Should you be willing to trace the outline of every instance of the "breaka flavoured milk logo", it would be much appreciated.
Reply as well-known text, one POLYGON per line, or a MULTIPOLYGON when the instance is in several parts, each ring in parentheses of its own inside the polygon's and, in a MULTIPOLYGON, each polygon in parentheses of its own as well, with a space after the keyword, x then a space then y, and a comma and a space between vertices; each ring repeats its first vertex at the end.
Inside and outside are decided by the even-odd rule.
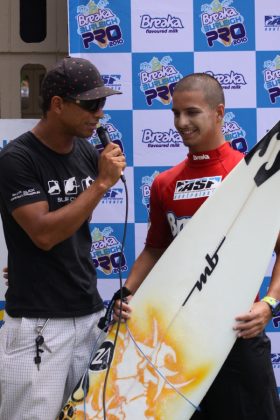
MULTIPOLYGON (((122 138, 122 134, 112 122, 108 122, 111 120, 111 116, 108 114, 104 114, 103 118, 100 121, 101 125, 105 127, 107 130, 109 134, 111 141, 117 144, 121 149, 124 154, 124 147, 122 138)), ((95 129, 92 135, 88 140, 91 144, 95 146, 98 151, 103 150, 103 147, 99 138, 95 129)))
POLYGON ((266 15, 264 18, 264 23, 265 31, 274 31, 272 32, 279 31, 280 29, 280 15, 266 15))
POLYGON ((177 82, 183 77, 181 73, 171 64, 172 60, 171 56, 164 56, 160 61, 157 57, 153 57, 150 62, 145 62, 140 65, 140 90, 144 93, 147 105, 151 106, 155 100, 160 102, 165 105, 171 104, 174 88, 177 82))
POLYGON ((244 24, 244 18, 235 7, 230 7, 234 0, 225 0, 223 1, 215 0, 208 4, 203 4, 201 7, 201 31, 205 34, 209 47, 213 47, 214 43, 217 42, 221 43, 224 47, 237 46, 247 42, 246 30, 244 24))
POLYGON ((165 33, 176 33, 180 30, 184 28, 184 27, 180 18, 170 15, 169 13, 167 17, 152 17, 147 14, 141 16, 140 28, 143 29, 147 33, 154 33, 158 34, 165 33))
POLYGON ((264 88, 268 91, 270 102, 275 105, 276 101, 280 98, 280 55, 278 55, 273 59, 275 60, 269 60, 264 62, 264 66, 265 70, 263 71, 264 81, 264 88))
POLYGON ((120 25, 120 20, 116 14, 111 9, 106 7, 110 2, 106 0, 100 0, 97 2, 91 0, 85 5, 79 5, 77 8, 77 14, 76 18, 78 27, 77 32, 81 37, 85 49, 88 49, 92 43, 103 49, 109 47, 114 47, 124 43, 124 42, 120 25))
POLYGON ((229 112, 225 114, 223 122, 222 131, 223 134, 226 140, 226 141, 230 142, 233 149, 237 150, 243 153, 249 152, 248 151, 248 144, 246 140, 246 133, 244 129, 234 120, 235 116, 234 112, 229 112))
POLYGON ((91 255, 96 269, 102 271, 105 275, 115 274, 119 273, 119 269, 123 272, 128 270, 125 254, 121 254, 121 244, 118 240, 113 234, 113 229, 110 227, 105 227, 102 231, 98 228, 94 228, 92 235, 92 240, 91 255))
POLYGON ((235 72, 232 70, 228 73, 216 73, 216 74, 211 71, 207 71, 204 73, 208 74, 213 77, 220 83, 224 90, 225 89, 240 89, 241 87, 246 85, 247 83, 243 74, 235 72))
POLYGON ((182 140, 178 132, 172 128, 168 130, 170 131, 154 131, 151 129, 144 129, 142 135, 142 140, 141 140, 143 144, 147 145, 148 148, 162 148, 179 147, 181 143, 182 145, 182 140))
POLYGON ((149 215, 150 205, 150 194, 151 186, 154 180, 159 173, 160 172, 156 171, 150 176, 146 176, 142 177, 142 184, 140 188, 141 188, 142 198, 142 203, 145 207, 149 215))

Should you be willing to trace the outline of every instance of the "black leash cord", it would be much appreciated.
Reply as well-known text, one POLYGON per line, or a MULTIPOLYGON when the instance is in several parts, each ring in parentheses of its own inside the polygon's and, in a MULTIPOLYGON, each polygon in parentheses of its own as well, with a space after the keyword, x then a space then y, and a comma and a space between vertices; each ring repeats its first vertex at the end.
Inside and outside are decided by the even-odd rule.
MULTIPOLYGON (((119 332, 121 322, 122 306, 123 301, 124 297, 122 281, 122 277, 121 266, 122 259, 124 248, 126 238, 128 218, 128 192, 126 182, 124 182, 125 194, 126 199, 125 216, 123 235, 121 246, 121 249, 119 261, 119 268, 118 266, 119 274, 120 288, 119 292, 120 302, 120 311, 117 323, 117 327, 113 345, 113 355, 115 350, 119 332)), ((106 413, 106 394, 108 378, 110 371, 111 365, 113 358, 113 356, 109 360, 103 387, 102 403, 103 407, 103 416, 104 420, 107 420, 106 413)))

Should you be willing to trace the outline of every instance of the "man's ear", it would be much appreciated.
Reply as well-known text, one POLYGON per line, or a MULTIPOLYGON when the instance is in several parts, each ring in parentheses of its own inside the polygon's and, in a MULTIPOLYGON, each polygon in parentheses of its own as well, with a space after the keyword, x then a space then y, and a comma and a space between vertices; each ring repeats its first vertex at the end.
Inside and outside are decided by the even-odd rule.
POLYGON ((57 113, 60 113, 63 107, 63 99, 61 97, 57 96, 53 96, 51 100, 50 109, 57 113))
POLYGON ((224 117, 225 109, 224 104, 220 104, 216 107, 217 119, 220 123, 222 121, 224 117))

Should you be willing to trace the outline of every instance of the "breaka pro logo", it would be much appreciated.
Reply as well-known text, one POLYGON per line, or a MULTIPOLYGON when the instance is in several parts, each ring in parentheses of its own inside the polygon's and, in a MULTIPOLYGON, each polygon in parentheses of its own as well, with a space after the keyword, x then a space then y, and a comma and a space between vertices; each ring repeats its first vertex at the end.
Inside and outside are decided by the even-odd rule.
POLYGON ((155 100, 160 102, 165 105, 171 104, 174 88, 177 82, 183 77, 181 73, 171 64, 172 60, 171 56, 164 56, 160 61, 157 57, 153 57, 150 62, 143 62, 140 66, 140 71, 139 75, 140 79, 140 90, 144 93, 147 105, 151 106, 155 100))
POLYGON ((243 153, 249 152, 248 151, 248 144, 246 140, 246 133, 244 129, 234 120, 235 116, 234 112, 229 112, 225 114, 223 122, 222 131, 223 134, 226 140, 226 141, 230 142, 233 149, 237 150, 243 153))
POLYGON ((141 187, 142 197, 142 203, 145 207, 148 213, 149 213, 150 207, 150 194, 151 186, 154 180, 159 173, 160 172, 156 171, 150 176, 146 175, 147 176, 142 177, 142 183, 141 187))
POLYGON ((116 274, 118 273, 120 268, 122 272, 127 271, 128 268, 125 255, 121 253, 121 244, 113 234, 112 236, 113 230, 111 227, 105 227, 102 231, 98 228, 94 228, 92 235, 92 240, 91 255, 96 269, 101 270, 104 274, 109 275, 113 273, 116 274), (121 257, 121 262, 119 261, 121 257))
POLYGON ((97 4, 92 0, 91 0, 85 5, 79 5, 77 8, 77 14, 76 18, 77 22, 77 32, 81 37, 84 48, 88 49, 92 42, 102 49, 109 47, 115 47, 124 43, 122 32, 120 25, 120 19, 111 9, 106 7, 110 2, 107 0, 99 0, 97 4))
POLYGON ((279 100, 280 96, 280 55, 278 55, 272 60, 268 60, 264 62, 264 66, 265 70, 263 71, 264 83, 264 88, 268 91, 269 97, 271 103, 274 104, 279 100))
MULTIPOLYGON (((121 149, 123 153, 125 153, 122 138, 122 134, 113 123, 109 122, 111 120, 111 116, 108 114, 104 114, 103 118, 100 121, 101 125, 103 125, 107 130, 109 134, 111 141, 117 144, 121 149)), ((96 149, 100 151, 104 149, 99 138, 95 129, 92 135, 88 140, 90 143, 96 147, 96 149)))
POLYGON ((223 1, 215 0, 208 4, 203 4, 201 7, 201 13, 200 17, 201 21, 201 31, 205 34, 209 48, 213 46, 215 42, 221 43, 224 47, 237 46, 247 42, 248 40, 244 23, 244 17, 235 9, 237 8, 231 6, 234 0, 225 0, 223 1))

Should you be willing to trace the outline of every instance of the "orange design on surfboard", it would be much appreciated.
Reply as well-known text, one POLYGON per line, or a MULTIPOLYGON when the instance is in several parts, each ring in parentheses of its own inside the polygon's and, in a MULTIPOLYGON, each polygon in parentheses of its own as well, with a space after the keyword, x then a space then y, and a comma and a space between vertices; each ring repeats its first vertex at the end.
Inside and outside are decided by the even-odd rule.
MULTIPOLYGON (((186 348, 187 335, 183 342, 179 342, 176 332, 172 329, 164 335, 164 315, 153 309, 146 308, 145 318, 149 321, 140 329, 138 321, 128 322, 132 339, 125 324, 121 324, 118 339, 118 345, 111 366, 106 392, 106 420, 130 420, 137 409, 137 417, 156 419, 162 419, 162 411, 166 412, 168 404, 172 410, 173 403, 182 398, 172 387, 187 397, 189 392, 200 384, 210 371, 210 363, 195 369, 189 368, 186 356, 186 348), (167 383, 148 362, 142 353, 143 352, 152 363, 168 381, 167 383), (132 363, 127 363, 128 359, 132 363), (139 414, 139 410, 144 411, 139 414), (133 339, 137 342, 136 346, 133 339), (137 346, 141 348, 141 352, 137 346)), ((104 379, 105 381, 106 370, 95 372, 93 366, 89 373, 89 385, 86 400, 86 413, 84 413, 84 402, 75 403, 70 401, 64 408, 64 417, 59 417, 60 420, 85 420, 104 420, 102 399, 104 379), (75 412, 74 417, 68 417, 66 413, 70 409, 75 412)), ((109 334, 105 341, 113 344, 115 332, 115 327, 109 334)), ((72 397, 76 399, 80 390, 73 393, 72 397)), ((110 356, 103 353, 103 359, 110 356)))

